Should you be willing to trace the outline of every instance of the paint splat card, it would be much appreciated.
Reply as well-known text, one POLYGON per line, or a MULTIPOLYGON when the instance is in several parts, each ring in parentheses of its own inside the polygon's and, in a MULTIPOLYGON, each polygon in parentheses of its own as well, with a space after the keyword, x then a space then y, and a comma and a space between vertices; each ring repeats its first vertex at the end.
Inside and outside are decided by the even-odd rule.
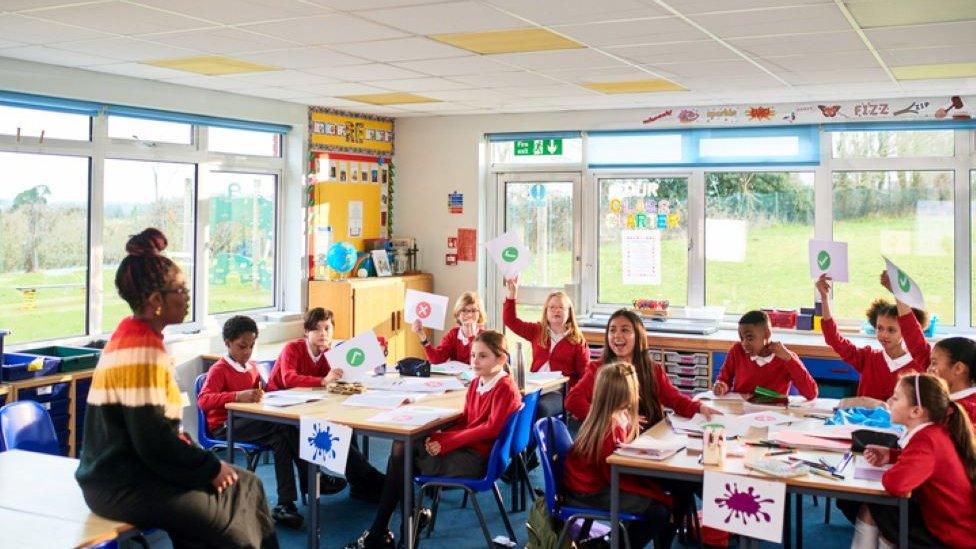
POLYGON ((762 480, 749 477, 706 470, 703 479, 703 497, 702 524, 712 528, 781 544, 786 491, 784 483, 762 480))
POLYGON ((333 423, 320 418, 301 416, 300 421, 300 434, 299 438, 300 450, 300 458, 320 465, 333 472, 341 475, 345 474, 346 463, 353 430, 349 427, 333 423))

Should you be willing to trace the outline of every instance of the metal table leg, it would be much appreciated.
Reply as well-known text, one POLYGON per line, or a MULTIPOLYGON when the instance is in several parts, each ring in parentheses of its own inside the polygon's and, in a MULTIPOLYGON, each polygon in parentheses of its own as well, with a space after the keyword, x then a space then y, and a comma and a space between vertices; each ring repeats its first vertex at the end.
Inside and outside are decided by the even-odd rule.
POLYGON ((404 442, 404 466, 402 512, 402 529, 405 549, 413 549, 414 545, 413 514, 413 438, 408 436, 404 442))
POLYGON ((234 464, 234 445, 233 430, 234 410, 228 410, 228 417, 226 425, 227 462, 232 465, 234 464))
POLYGON ((319 526, 319 499, 320 495, 319 484, 320 469, 316 463, 308 461, 306 465, 308 469, 308 484, 307 488, 309 501, 308 506, 308 526, 309 530, 308 541, 308 549, 318 549, 320 537, 319 526))
POLYGON ((611 505, 610 509, 611 515, 611 529, 610 533, 611 539, 611 549, 619 549, 620 545, 620 523, 619 472, 615 465, 611 465, 611 505))

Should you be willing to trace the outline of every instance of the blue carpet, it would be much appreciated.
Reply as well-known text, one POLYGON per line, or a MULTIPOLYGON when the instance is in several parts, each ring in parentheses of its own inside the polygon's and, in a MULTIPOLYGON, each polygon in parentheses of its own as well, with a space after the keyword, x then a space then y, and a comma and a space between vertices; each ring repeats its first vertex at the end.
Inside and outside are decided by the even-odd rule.
MULTIPOLYGON (((347 491, 335 495, 322 497, 320 502, 321 536, 321 547, 328 549, 341 548, 345 543, 354 539, 371 524, 374 514, 374 505, 350 499, 347 491)), ((428 540, 422 540, 421 544, 433 547, 470 548, 484 547, 484 539, 475 514, 470 505, 464 509, 460 508, 461 493, 452 491, 443 494, 434 535, 428 540)), ((824 524, 823 499, 814 507, 812 498, 806 497, 804 503, 803 546, 812 549, 847 549, 850 545, 853 528, 836 508, 832 509, 830 524, 824 524)), ((478 496, 493 536, 506 533, 491 494, 486 493, 478 496)), ((278 527, 278 536, 282 548, 302 548, 306 546, 306 529, 296 530, 278 527)), ((385 471, 390 445, 388 440, 370 439, 370 460, 380 471, 385 471)), ((271 497, 270 505, 274 504, 275 483, 273 466, 262 464, 256 469, 271 497)), ((519 538, 519 547, 524 546, 526 533, 524 524, 527 512, 510 514, 514 529, 519 538)), ((541 468, 531 472, 534 486, 543 487, 541 468)), ((499 483, 507 505, 510 495, 509 486, 499 483)), ((394 518, 393 531, 398 533, 399 519, 399 513, 394 518)), ((762 547, 778 547, 776 544, 764 543, 762 547)), ((307 515, 307 508, 299 505, 301 512, 307 515)), ((676 541, 675 547, 682 547, 676 541)))

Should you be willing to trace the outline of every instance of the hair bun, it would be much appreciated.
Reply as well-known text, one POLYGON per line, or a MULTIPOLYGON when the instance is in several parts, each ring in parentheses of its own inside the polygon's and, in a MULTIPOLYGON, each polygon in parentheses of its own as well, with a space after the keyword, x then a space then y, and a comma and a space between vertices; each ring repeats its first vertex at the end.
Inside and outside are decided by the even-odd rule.
POLYGON ((126 244, 126 250, 129 255, 138 256, 154 256, 159 255, 167 247, 168 243, 167 239, 163 233, 158 229, 154 228, 148 228, 139 233, 130 237, 126 244))

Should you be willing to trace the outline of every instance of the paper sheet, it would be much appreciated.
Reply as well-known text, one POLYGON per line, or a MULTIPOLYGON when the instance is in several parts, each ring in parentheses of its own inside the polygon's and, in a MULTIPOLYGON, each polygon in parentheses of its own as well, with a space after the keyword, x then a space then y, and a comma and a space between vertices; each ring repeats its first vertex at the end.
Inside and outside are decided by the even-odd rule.
POLYGON ((346 406, 368 407, 384 409, 393 409, 425 398, 426 394, 416 394, 387 391, 371 391, 365 393, 349 396, 342 404, 346 406))
POLYGON ((426 393, 441 394, 447 391, 458 390, 465 390, 464 386, 457 378, 448 376, 439 376, 435 378, 407 377, 400 377, 384 376, 370 379, 365 383, 368 388, 377 390, 413 393, 426 393))
POLYGON ((302 416, 300 420, 300 459, 316 463, 337 474, 345 474, 346 464, 353 431, 350 427, 337 424, 318 418, 302 416))
POLYGON ((431 365, 431 374, 457 375, 465 372, 471 369, 470 364, 457 361, 449 361, 444 363, 431 365))
POLYGON ((703 492, 702 525, 754 538, 780 543, 782 539, 786 485, 783 483, 706 470, 703 479, 703 492))
POLYGON ((521 241, 514 229, 513 229, 489 241, 485 244, 488 253, 498 267, 504 277, 514 277, 530 264, 532 259, 532 253, 521 241))
POLYGON ((808 244, 810 273, 812 278, 817 279, 825 272, 835 282, 849 282, 848 261, 848 243, 811 239, 808 244))
POLYGON ((437 330, 443 330, 448 306, 448 297, 407 288, 405 296, 404 315, 406 323, 412 323, 419 318, 423 326, 437 330))
POLYGON ((919 309, 925 308, 923 295, 920 288, 916 282, 886 257, 883 256, 886 264, 886 269, 891 285, 892 292, 896 298, 911 307, 919 309))
POLYGON ((394 410, 382 412, 370 418, 368 421, 376 423, 387 423, 411 426, 418 426, 427 424, 441 418, 448 417, 457 413, 455 410, 443 408, 430 407, 409 405, 410 406, 403 406, 394 410))

